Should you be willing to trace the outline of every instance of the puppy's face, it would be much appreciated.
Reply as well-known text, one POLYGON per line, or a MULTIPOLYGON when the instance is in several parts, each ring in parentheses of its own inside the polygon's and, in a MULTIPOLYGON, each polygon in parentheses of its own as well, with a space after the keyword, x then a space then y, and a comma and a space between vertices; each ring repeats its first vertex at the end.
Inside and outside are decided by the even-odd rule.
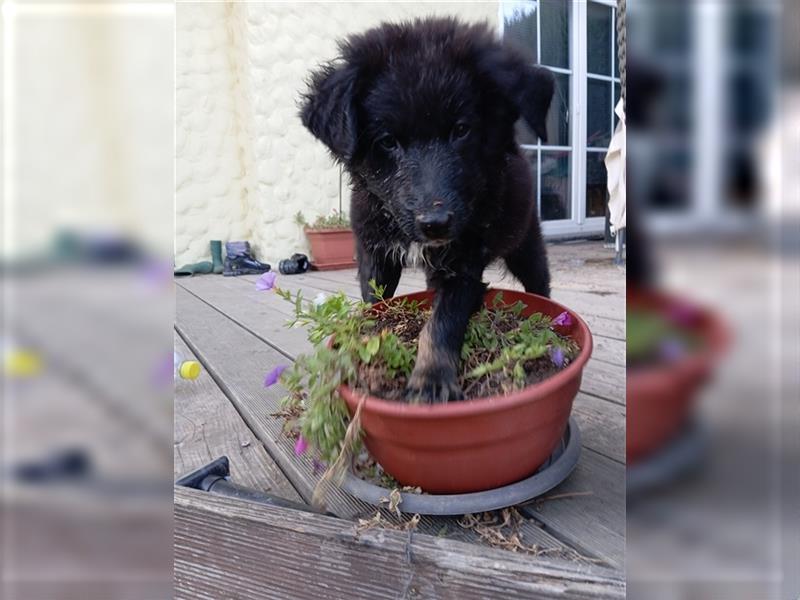
POLYGON ((431 64, 416 68, 397 62, 371 82, 359 107, 361 145, 352 162, 352 169, 392 215, 409 240, 425 244, 444 244, 459 236, 469 222, 480 191, 485 185, 485 178, 480 160, 485 123, 480 117, 477 88, 469 74, 449 64, 431 64))
POLYGON ((531 66, 499 44, 484 26, 464 26, 453 20, 428 20, 400 25, 385 25, 349 39, 341 46, 344 61, 332 64, 314 75, 301 114, 305 126, 328 146, 334 156, 381 202, 410 241, 433 245, 445 244, 462 235, 476 213, 487 186, 502 168, 505 155, 514 148, 514 124, 521 113, 536 132, 544 138, 544 121, 553 91, 553 79, 549 72, 531 66))

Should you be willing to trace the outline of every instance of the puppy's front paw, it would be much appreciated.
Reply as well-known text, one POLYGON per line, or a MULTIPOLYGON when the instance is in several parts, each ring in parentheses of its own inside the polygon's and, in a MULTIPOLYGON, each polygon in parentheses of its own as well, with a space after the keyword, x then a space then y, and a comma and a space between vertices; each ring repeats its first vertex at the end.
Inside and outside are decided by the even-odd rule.
POLYGON ((456 374, 450 370, 438 369, 415 369, 410 378, 405 391, 406 400, 412 403, 424 403, 429 404, 450 402, 463 399, 463 393, 457 381, 456 374))

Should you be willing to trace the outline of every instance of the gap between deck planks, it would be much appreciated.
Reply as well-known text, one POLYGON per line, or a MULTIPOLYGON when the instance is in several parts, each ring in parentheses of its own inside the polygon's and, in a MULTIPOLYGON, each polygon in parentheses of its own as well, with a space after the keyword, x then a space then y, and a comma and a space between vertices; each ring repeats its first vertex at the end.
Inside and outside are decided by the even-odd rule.
POLYGON ((444 600, 468 600, 490 598, 566 598, 587 599, 624 598, 625 580, 622 572, 571 562, 554 565, 526 556, 418 533, 381 530, 357 532, 353 524, 333 518, 272 507, 256 507, 235 499, 205 496, 193 490, 176 488, 175 495, 175 580, 177 598, 207 598, 240 597, 274 599, 300 598, 372 600, 403 598, 438 598, 444 600), (264 548, 265 540, 269 540, 269 552, 264 548))
MULTIPOLYGON (((268 492, 292 501, 303 502, 302 498, 271 458, 258 438, 251 432, 235 409, 213 380, 207 371, 203 370, 198 378, 192 381, 176 377, 174 403, 175 453, 174 474, 176 479, 222 456, 230 457, 231 477, 235 482, 244 486, 268 492)), ((194 354, 176 332, 174 340, 176 350, 184 360, 197 360, 194 354)))
MULTIPOLYGON (((246 325, 237 325, 225 315, 232 311, 229 305, 238 303, 243 310, 235 311, 240 318, 249 319, 249 307, 263 313, 254 320, 275 321, 278 309, 268 308, 248 297, 243 287, 231 282, 217 288, 216 298, 201 299, 182 287, 185 283, 178 287, 179 328, 200 350, 199 355, 211 361, 219 371, 216 378, 227 386, 226 394, 241 405, 240 410, 252 415, 247 420, 251 428, 265 432, 267 445, 276 461, 302 494, 301 487, 312 489, 316 479, 307 472, 291 476, 290 471, 298 468, 298 461, 291 456, 291 445, 279 433, 275 433, 276 421, 268 417, 282 393, 276 389, 260 390, 260 379, 267 370, 286 358, 263 341, 263 336, 255 336, 246 325), (304 482, 298 487, 297 477, 304 482), (212 303, 228 305, 214 307, 212 303)), ((548 526, 550 533, 587 554, 601 556, 612 564, 620 566, 622 562, 624 521, 624 466, 595 452, 586 451, 574 476, 553 492, 592 490, 593 486, 602 491, 591 496, 571 498, 567 502, 579 504, 583 518, 560 519, 558 502, 551 502, 535 515, 537 520, 548 526), (596 536, 589 515, 599 510, 609 514, 597 520, 596 536), (592 473, 604 473, 611 478, 605 483, 592 481, 592 473), (617 469, 592 466, 598 462, 616 465, 617 469), (606 522, 615 524, 611 528, 604 526, 606 522)), ((339 491, 338 510, 351 516, 364 511, 363 504, 349 497, 342 498, 339 491)), ((262 294, 262 298, 271 298, 270 302, 284 302, 271 294, 262 294)), ((215 287, 194 283, 192 287, 215 287)), ((303 338, 294 337, 294 343, 303 338)))

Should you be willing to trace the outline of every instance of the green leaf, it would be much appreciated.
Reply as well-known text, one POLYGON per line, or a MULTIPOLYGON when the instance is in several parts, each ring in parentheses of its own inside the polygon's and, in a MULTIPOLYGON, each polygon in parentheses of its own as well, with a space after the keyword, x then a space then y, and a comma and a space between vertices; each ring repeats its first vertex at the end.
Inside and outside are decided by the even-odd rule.
POLYGON ((514 367, 513 371, 513 375, 516 382, 521 385, 525 380, 526 374, 521 362, 517 362, 514 367))
POLYGON ((358 351, 359 357, 363 363, 369 363, 372 357, 369 353, 366 347, 367 346, 363 346, 358 349, 358 351))
POLYGON ((366 350, 370 357, 374 356, 378 353, 380 346, 380 338, 376 336, 369 339, 366 345, 366 350))

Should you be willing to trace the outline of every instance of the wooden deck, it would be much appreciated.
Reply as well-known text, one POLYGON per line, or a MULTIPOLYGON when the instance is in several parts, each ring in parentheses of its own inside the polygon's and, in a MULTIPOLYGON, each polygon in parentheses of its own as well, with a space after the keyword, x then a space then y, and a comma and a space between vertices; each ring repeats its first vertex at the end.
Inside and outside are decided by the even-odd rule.
MULTIPOLYGON (((612 264, 612 252, 598 242, 554 245, 549 247, 554 297, 584 316, 594 336, 595 347, 572 411, 581 428, 584 446, 580 461, 570 478, 543 499, 518 508, 525 518, 521 530, 525 544, 535 544, 545 552, 536 556, 489 547, 473 530, 461 528, 456 518, 423 518, 413 532, 376 528, 357 533, 355 521, 375 514, 375 508, 335 488, 327 499, 332 517, 254 504, 181 488, 175 488, 175 582, 179 598, 453 598, 599 598, 624 596, 625 504, 625 272, 612 264)), ((286 392, 278 386, 263 388, 264 373, 310 349, 304 331, 284 327, 292 308, 273 293, 255 290, 255 276, 232 278, 210 275, 177 280, 176 348, 201 360, 205 370, 197 381, 178 380, 175 401, 175 477, 225 454, 231 459, 232 481, 308 504, 319 476, 308 457, 295 458, 292 442, 281 434, 282 421, 272 416, 286 392)), ((354 270, 279 277, 278 284, 287 290, 302 290, 306 297, 342 290, 353 298, 359 295, 354 270)), ((424 289, 424 277, 420 271, 405 270, 397 293, 424 289)), ((519 288, 515 280, 493 268, 483 277, 495 287, 519 288)))

